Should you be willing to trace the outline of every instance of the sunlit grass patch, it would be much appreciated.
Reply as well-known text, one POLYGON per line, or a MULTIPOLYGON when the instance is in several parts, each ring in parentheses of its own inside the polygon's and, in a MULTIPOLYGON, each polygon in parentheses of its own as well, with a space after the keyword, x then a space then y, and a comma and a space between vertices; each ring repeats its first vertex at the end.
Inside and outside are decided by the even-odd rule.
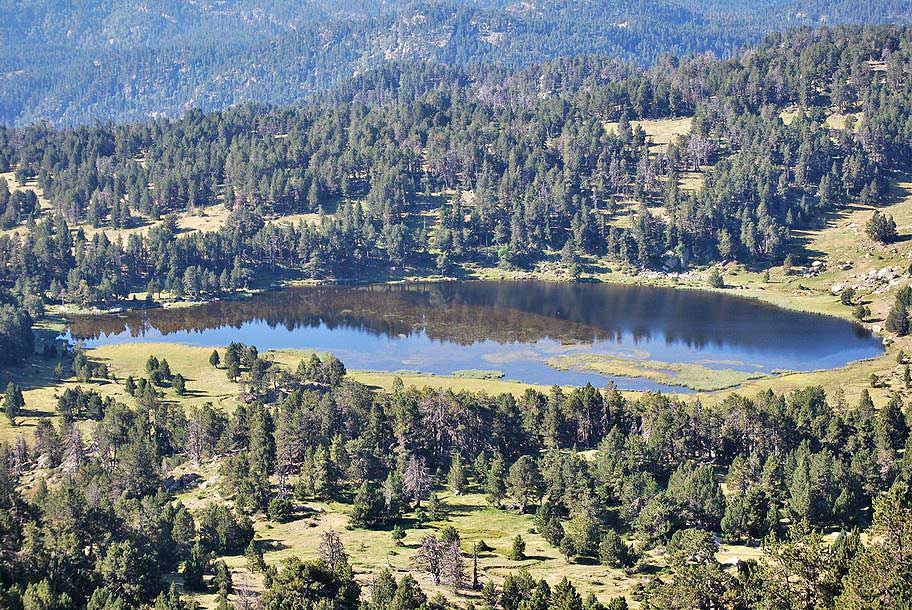
POLYGON ((684 387, 698 391, 716 391, 735 387, 747 381, 763 378, 765 374, 754 371, 745 371, 728 368, 722 369, 715 369, 694 363, 672 363, 653 360, 634 360, 607 354, 583 353, 563 355, 549 359, 545 362, 550 366, 562 370, 582 370, 612 376, 647 378, 663 385, 684 387))

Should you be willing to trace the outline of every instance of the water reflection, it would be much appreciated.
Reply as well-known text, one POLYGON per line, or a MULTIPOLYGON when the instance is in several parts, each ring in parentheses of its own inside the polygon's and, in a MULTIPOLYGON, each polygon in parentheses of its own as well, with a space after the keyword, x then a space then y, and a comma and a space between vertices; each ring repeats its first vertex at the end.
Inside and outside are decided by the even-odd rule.
MULTIPOLYGON (((406 368, 444 374, 464 368, 496 368, 509 378, 538 383, 605 383, 606 376, 553 369, 542 363, 549 355, 583 351, 674 362, 700 362, 710 366, 769 371, 777 369, 808 370, 833 367, 881 353, 879 342, 863 328, 835 318, 787 311, 753 301, 706 292, 592 284, 492 281, 355 287, 313 287, 271 292, 241 301, 223 301, 194 307, 150 310, 99 316, 73 316, 69 329, 72 336, 96 344, 136 340, 181 342, 199 345, 221 345, 236 339, 264 348, 298 347, 334 351, 352 368, 395 370, 406 368)), ((648 380, 619 378, 619 386, 632 389, 653 389, 663 387, 648 380)))

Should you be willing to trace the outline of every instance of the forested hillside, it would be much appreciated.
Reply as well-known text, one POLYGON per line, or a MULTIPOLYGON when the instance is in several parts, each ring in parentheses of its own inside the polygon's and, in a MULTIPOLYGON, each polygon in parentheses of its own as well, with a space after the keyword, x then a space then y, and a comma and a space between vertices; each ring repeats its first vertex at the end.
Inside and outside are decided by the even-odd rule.
MULTIPOLYGON (((124 380, 130 407, 89 389, 111 374, 78 351, 71 362, 86 386, 66 389, 56 402, 61 425, 42 419, 32 445, 0 446, 0 599, 8 608, 179 609, 198 607, 190 595, 214 591, 213 607, 303 610, 326 607, 376 610, 468 607, 588 610, 628 608, 626 596, 583 600, 575 581, 532 578, 525 539, 564 558, 562 572, 580 566, 579 576, 601 564, 639 581, 628 597, 654 609, 733 608, 906 608, 912 598, 910 576, 912 443, 901 398, 877 409, 866 392, 856 409, 829 399, 818 386, 781 396, 768 392, 753 399, 731 396, 715 410, 652 393, 629 401, 612 387, 527 392, 520 396, 397 388, 379 393, 348 379, 341 361, 313 356, 289 371, 249 346, 233 344, 210 355, 211 374, 237 383, 248 403, 228 415, 210 404, 185 410, 179 401, 190 391, 182 371, 151 354, 142 377, 124 380), (319 543, 294 549, 320 559, 304 563, 295 556, 275 565, 276 537, 287 535, 285 525, 330 519, 306 507, 315 503, 343 513, 352 534, 325 528, 319 543), (386 561, 409 552, 413 564, 399 577, 377 558, 355 571, 349 552, 364 557, 364 541, 389 540, 386 561), (764 555, 729 568, 718 561, 715 531, 726 544, 763 544, 764 555), (516 524, 510 550, 488 546, 492 518, 516 524), (456 520, 473 506, 475 525, 456 520), (488 581, 479 580, 478 562, 487 568, 488 581), (490 580, 491 572, 504 575, 500 585, 490 580), (840 534, 825 538, 823 528, 840 534)), ((13 386, 6 393, 7 415, 14 420, 22 394, 13 386)))
MULTIPOLYGON (((337 1, 0 2, 0 405, 0 608, 15 610, 255 610, 842 610, 912 608, 912 286, 912 25, 900 24, 912 15, 911 1, 683 0, 677 2, 337 1), (455 296, 461 314, 448 314, 439 295, 375 298, 341 297, 317 308, 291 290, 278 296, 264 289, 295 283, 374 282, 364 290, 389 291, 385 281, 532 275, 599 281, 615 271, 633 283, 648 275, 669 285, 716 288, 718 317, 692 321, 708 300, 676 311, 668 330, 598 324, 566 310, 586 306, 606 319, 621 309, 663 309, 653 292, 640 302, 585 296, 576 301, 499 285, 520 301, 549 302, 548 312, 505 305, 500 316, 455 296), (606 356, 625 366, 601 387, 545 387, 540 372, 518 380, 477 366, 501 364, 517 352, 485 353, 454 374, 360 366, 350 358, 412 333, 447 353, 446 332, 467 344, 543 340, 542 356, 606 356), (665 372, 682 363, 659 361, 647 351, 649 334, 679 351, 718 341, 718 352, 693 352, 702 375, 741 377, 690 395, 621 390, 611 379, 642 376, 635 361, 665 372), (778 300, 798 309, 834 370, 802 361, 794 372, 759 364, 758 350, 800 324, 758 327, 756 309, 778 300), (312 352, 327 347, 291 338, 279 345, 237 337, 243 325, 351 330, 357 300, 375 344, 347 338, 347 355, 312 352), (220 345, 152 342, 168 333, 138 309, 166 305, 160 320, 193 334, 211 323, 188 302, 221 301, 208 309, 220 345), (824 339, 813 312, 857 318, 869 327, 844 326, 865 350, 846 352, 845 339, 824 339), (735 317, 763 340, 735 351, 718 339, 735 317), (734 308, 734 276, 747 277, 766 303, 734 308), (91 334, 52 316, 81 312, 87 324, 94 307, 112 310, 91 334), (617 351, 584 354, 595 332, 618 337, 617 351), (130 331, 108 345, 68 339, 106 335, 105 324, 130 331)), ((688 389, 666 381, 636 388, 688 389)))
POLYGON ((737 260, 763 268, 786 257, 794 230, 810 226, 850 202, 881 203, 893 172, 908 169, 912 106, 910 28, 890 27, 792 31, 727 62, 699 56, 664 60, 647 70, 597 56, 554 61, 513 74, 494 71, 475 77, 431 66, 398 66, 373 72, 337 88, 321 102, 297 108, 244 107, 212 113, 194 111, 177 120, 56 130, 42 125, 0 131, 0 170, 14 172, 0 184, 0 217, 7 232, 0 237, 0 280, 23 296, 87 304, 113 302, 133 291, 174 291, 195 297, 229 292, 247 284, 252 274, 297 274, 313 278, 363 278, 374 272, 450 272, 467 263, 524 269, 556 251, 567 266, 594 257, 647 268, 737 260), (666 145, 657 145, 633 119, 690 117, 666 145), (226 209, 226 220, 212 231, 184 231, 176 221, 214 208, 226 209))
POLYGON ((512 2, 502 0, 350 2, 263 2, 259 0, 232 0, 228 2, 143 1, 117 2, 94 0, 90 2, 0 2, 0 38, 5 52, 0 59, 0 122, 22 124, 41 119, 67 125, 103 120, 138 120, 159 116, 177 116, 192 108, 217 109, 248 101, 282 104, 297 103, 348 78, 393 61, 430 61, 461 67, 496 63, 513 68, 565 56, 602 54, 648 66, 665 53, 677 55, 707 52, 726 57, 744 45, 757 43, 765 33, 802 25, 903 22, 912 18, 912 5, 906 0, 852 2, 777 0, 753 2, 622 2, 615 0, 512 2))

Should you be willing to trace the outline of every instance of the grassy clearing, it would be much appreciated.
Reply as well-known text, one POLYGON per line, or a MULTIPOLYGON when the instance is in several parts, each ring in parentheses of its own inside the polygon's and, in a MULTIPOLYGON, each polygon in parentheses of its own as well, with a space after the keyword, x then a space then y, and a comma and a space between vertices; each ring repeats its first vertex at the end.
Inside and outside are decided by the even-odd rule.
MULTIPOLYGON (((460 534, 470 573, 472 547, 482 541, 494 550, 479 553, 479 579, 482 584, 490 580, 500 584, 511 571, 525 568, 536 578, 543 578, 553 585, 566 575, 585 593, 591 591, 604 601, 619 595, 628 594, 635 585, 648 579, 647 575, 627 576, 623 571, 598 565, 570 564, 534 530, 531 515, 491 507, 477 488, 457 497, 443 491, 439 496, 445 515, 439 520, 416 524, 414 513, 405 515, 406 537, 400 547, 392 540, 389 529, 375 530, 348 529, 349 504, 312 502, 299 504, 295 520, 280 524, 260 519, 255 524, 255 544, 262 548, 267 564, 276 564, 291 556, 316 559, 322 534, 329 529, 339 532, 359 580, 366 585, 377 571, 385 567, 401 574, 414 569, 414 556, 422 537, 433 534, 445 525, 452 525, 460 534), (526 559, 518 562, 508 559, 513 537, 521 533, 527 544, 526 559)), ((215 483, 204 489, 191 490, 178 498, 194 510, 198 510, 210 500, 219 499, 215 483)), ((471 599, 478 603, 481 599, 479 591, 465 591, 456 596, 446 586, 435 587, 428 577, 414 573, 429 596, 438 593, 462 600, 471 599)), ((260 576, 249 573, 243 555, 224 558, 238 580, 259 586, 260 576)))
POLYGON ((401 379, 405 386, 424 387, 443 390, 478 392, 486 392, 490 394, 510 393, 518 397, 522 395, 526 389, 532 388, 545 392, 549 390, 551 386, 524 383, 510 380, 436 375, 412 371, 385 372, 381 371, 350 371, 349 376, 353 379, 370 387, 387 390, 391 389, 396 378, 401 379))
POLYGON ((697 192, 702 188, 704 181, 704 173, 701 171, 684 171, 679 173, 679 184, 682 191, 687 192, 697 192))
MULTIPOLYGON (((634 587, 649 580, 666 565, 664 559, 657 551, 648 551, 644 571, 630 576, 623 571, 592 563, 569 563, 535 531, 531 515, 490 506, 477 484, 469 486, 467 492, 456 497, 447 491, 437 491, 444 514, 441 519, 417 523, 414 512, 405 514, 402 522, 407 534, 401 546, 393 542, 390 528, 375 530, 349 529, 350 505, 337 502, 297 502, 294 518, 286 523, 271 522, 264 518, 255 520, 255 545, 262 550, 267 564, 275 565, 292 556, 315 560, 323 533, 331 529, 339 533, 359 581, 367 587, 375 573, 386 567, 399 576, 411 570, 429 596, 439 593, 463 603, 470 600, 478 604, 482 601, 479 591, 461 591, 457 596, 447 587, 433 585, 429 578, 414 570, 414 557, 422 537, 435 533, 448 524, 459 532, 469 574, 471 574, 471 553, 475 544, 483 542, 493 550, 479 553, 479 580, 482 584, 490 580, 498 584, 511 572, 525 567, 534 578, 543 578, 553 585, 567 576, 585 596, 592 591, 603 603, 618 595, 630 595, 634 587), (526 542, 526 559, 517 562, 508 558, 513 538, 519 533, 526 542)), ((178 499, 196 513, 210 502, 223 502, 216 465, 209 463, 194 469, 185 464, 175 471, 176 476, 191 471, 201 474, 205 484, 180 495, 178 499)), ((242 582, 255 589, 262 588, 262 576, 249 571, 244 556, 231 556, 223 558, 232 570, 235 582, 242 582)), ((717 555, 720 561, 734 563, 735 559, 756 558, 762 552, 756 548, 722 544, 717 555)), ((215 607, 215 597, 209 595, 196 598, 207 608, 215 607)))
MULTIPOLYGON (((863 116, 863 112, 847 113, 832 112, 826 115, 825 121, 827 126, 832 129, 845 130, 847 119, 851 116, 855 122, 855 129, 857 129, 863 116)), ((790 125, 799 115, 800 109, 796 107, 792 107, 781 111, 779 116, 785 125, 790 125)))
MULTIPOLYGON (((693 120, 692 116, 691 117, 674 118, 651 120, 634 120, 630 121, 631 128, 642 127, 648 137, 652 142, 651 148, 657 151, 667 149, 668 144, 674 142, 677 138, 690 132, 693 120)), ((618 122, 609 122, 604 125, 607 132, 617 132, 618 122)))
POLYGON ((713 369, 699 364, 689 363, 671 363, 659 361, 624 358, 607 354, 583 353, 558 356, 547 360, 548 365, 561 370, 571 370, 588 371, 611 376, 646 378, 664 385, 684 387, 698 391, 707 392, 733 388, 747 381, 767 377, 761 373, 731 369, 713 369))

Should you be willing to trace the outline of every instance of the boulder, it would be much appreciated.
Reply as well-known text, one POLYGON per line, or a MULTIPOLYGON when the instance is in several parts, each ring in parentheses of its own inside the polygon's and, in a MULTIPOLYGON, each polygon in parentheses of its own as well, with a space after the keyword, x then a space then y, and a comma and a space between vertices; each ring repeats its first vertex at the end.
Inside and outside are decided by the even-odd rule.
POLYGON ((681 267, 680 261, 678 257, 674 252, 669 250, 664 253, 662 259, 663 271, 668 272, 676 271, 681 267))

